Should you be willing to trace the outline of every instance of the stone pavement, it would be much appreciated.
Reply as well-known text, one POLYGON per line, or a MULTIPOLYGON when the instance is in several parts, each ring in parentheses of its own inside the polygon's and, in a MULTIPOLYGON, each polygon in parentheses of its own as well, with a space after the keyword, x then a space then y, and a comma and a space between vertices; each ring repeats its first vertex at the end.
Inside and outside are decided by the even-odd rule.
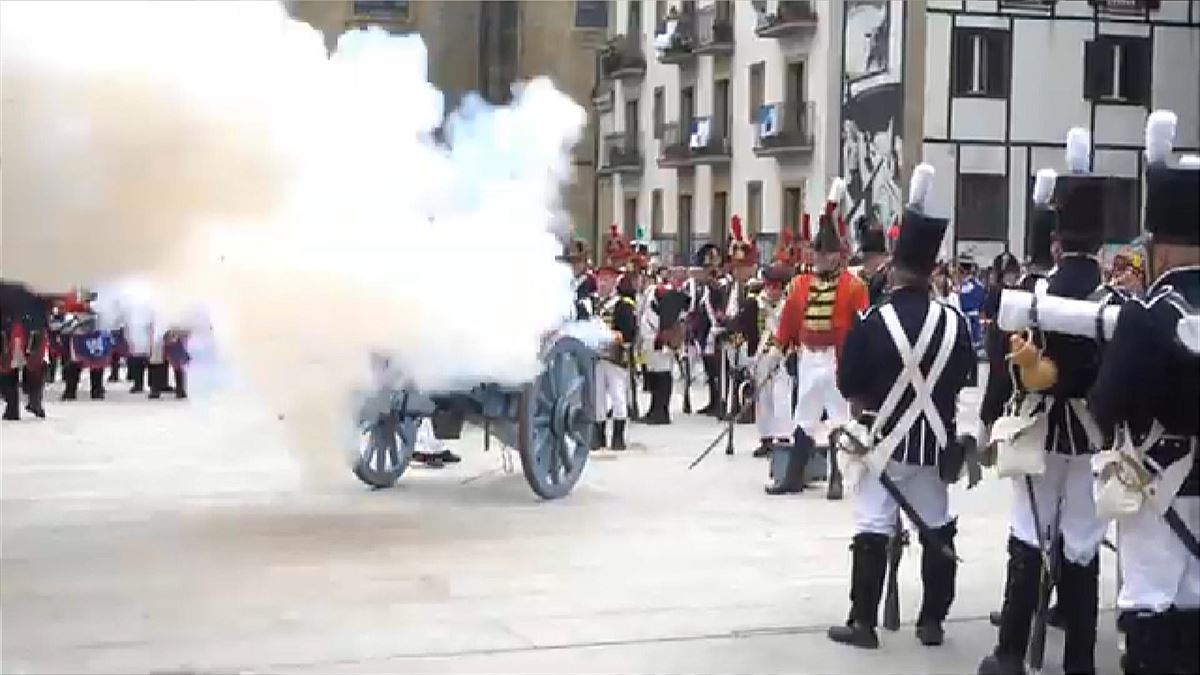
MULTIPOLYGON (((594 456, 574 494, 555 502, 538 502, 519 474, 504 474, 499 451, 484 453, 478 432, 455 444, 465 462, 443 470, 413 468, 393 490, 368 491, 345 469, 315 481, 303 480, 273 415, 248 392, 234 386, 214 399, 151 402, 117 392, 104 402, 51 403, 49 419, 0 426, 2 470, 0 598, 3 673, 64 672, 467 672, 970 673, 995 639, 985 615, 1000 604, 1010 486, 993 478, 972 492, 954 489, 960 520, 958 593, 944 647, 924 649, 911 635, 919 598, 919 546, 909 549, 902 568, 902 630, 883 634, 884 647, 871 653, 829 643, 823 630, 846 617, 851 501, 827 502, 821 490, 777 499, 762 494, 767 464, 748 455, 756 443, 752 427, 738 427, 738 455, 726 458, 719 449, 692 472, 685 467, 720 429, 713 420, 681 416, 671 428, 631 428, 632 451, 594 456)), ((1111 610, 1102 614, 1099 660, 1103 672, 1117 671, 1111 610)), ((1103 606, 1112 607, 1115 558, 1103 552, 1103 606)), ((1055 672, 1062 637, 1051 631, 1048 672, 1055 672)))

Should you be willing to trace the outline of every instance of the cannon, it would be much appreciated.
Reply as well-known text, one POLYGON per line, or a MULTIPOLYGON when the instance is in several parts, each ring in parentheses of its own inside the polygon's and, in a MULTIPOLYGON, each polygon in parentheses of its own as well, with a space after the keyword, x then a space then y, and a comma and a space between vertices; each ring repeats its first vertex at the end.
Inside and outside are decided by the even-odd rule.
POLYGON ((406 470, 414 450, 419 426, 424 418, 430 418, 435 436, 440 439, 458 439, 466 422, 485 428, 485 441, 492 435, 518 452, 526 481, 538 496, 545 499, 562 498, 572 490, 587 463, 594 427, 594 387, 595 351, 576 337, 561 334, 547 342, 541 354, 542 370, 532 381, 519 386, 482 383, 467 390, 440 392, 420 392, 410 386, 384 386, 365 397, 358 407, 358 451, 353 468, 354 475, 373 488, 391 488, 406 470))

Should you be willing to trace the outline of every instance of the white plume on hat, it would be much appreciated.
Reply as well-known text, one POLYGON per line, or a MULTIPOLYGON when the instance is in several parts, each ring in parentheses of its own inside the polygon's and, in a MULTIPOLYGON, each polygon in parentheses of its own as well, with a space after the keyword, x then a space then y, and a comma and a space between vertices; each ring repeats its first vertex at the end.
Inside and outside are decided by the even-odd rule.
POLYGON ((1048 203, 1052 195, 1057 177, 1057 172, 1050 168, 1045 168, 1037 171, 1033 191, 1033 202, 1038 205, 1042 206, 1048 203))
POLYGON ((1066 163, 1069 170, 1073 173, 1085 173, 1089 172, 1090 144, 1090 134, 1087 129, 1080 127, 1072 127, 1068 133, 1066 143, 1066 163))
POLYGON ((1145 129, 1145 152, 1147 160, 1150 164, 1157 164, 1166 162, 1172 151, 1177 127, 1177 117, 1175 113, 1169 110, 1160 109, 1153 112, 1148 116, 1145 129))
POLYGON ((925 202, 931 190, 936 172, 933 166, 927 163, 922 163, 915 167, 910 182, 908 206, 924 212, 925 208, 925 202))

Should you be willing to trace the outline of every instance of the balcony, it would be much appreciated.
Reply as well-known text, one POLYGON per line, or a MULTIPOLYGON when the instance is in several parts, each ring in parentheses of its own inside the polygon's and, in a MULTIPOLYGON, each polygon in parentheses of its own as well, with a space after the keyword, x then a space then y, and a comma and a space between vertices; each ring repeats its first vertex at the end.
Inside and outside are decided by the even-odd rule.
POLYGON ((815 29, 817 22, 817 16, 811 0, 780 0, 775 14, 760 14, 755 32, 760 38, 786 38, 798 36, 815 29))
POLYGON ((638 135, 636 131, 624 131, 605 135, 603 140, 604 158, 599 171, 601 175, 625 174, 634 175, 641 175, 643 168, 643 159, 638 144, 638 135))
POLYGON ((594 109, 600 113, 610 112, 613 108, 614 102, 614 91, 611 81, 606 80, 602 80, 597 83, 593 89, 591 98, 594 109))
POLYGON ((813 131, 815 119, 813 104, 809 102, 797 103, 785 102, 762 105, 759 111, 754 152, 757 157, 775 157, 813 152, 814 136, 813 131))
POLYGON ((661 149, 658 164, 660 168, 685 168, 701 165, 717 165, 728 164, 732 156, 729 141, 710 117, 696 117, 689 123, 687 134, 682 133, 682 126, 676 122, 664 125, 661 149))
POLYGON ((656 31, 654 42, 658 55, 659 62, 665 65, 687 65, 695 61, 697 53, 696 24, 695 13, 688 11, 668 17, 659 27, 656 31))
MULTIPOLYGON (((707 54, 723 56, 732 55, 734 48, 734 32, 731 17, 718 11, 718 5, 714 4, 700 10, 698 17, 698 26, 696 46, 694 50, 695 54, 707 54)), ((731 9, 732 4, 722 5, 731 9)))
POLYGON ((637 37, 617 36, 610 40, 601 51, 601 69, 603 77, 610 79, 621 80, 639 79, 645 76, 646 62, 637 43, 637 37))

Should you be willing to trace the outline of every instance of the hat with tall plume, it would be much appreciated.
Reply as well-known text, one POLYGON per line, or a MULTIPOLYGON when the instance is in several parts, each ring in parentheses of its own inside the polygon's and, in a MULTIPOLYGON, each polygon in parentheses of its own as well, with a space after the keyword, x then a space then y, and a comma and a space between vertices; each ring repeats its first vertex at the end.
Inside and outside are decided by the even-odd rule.
POLYGON ((1032 196, 1033 205, 1026 240, 1026 256, 1031 264, 1040 268, 1047 269, 1053 266, 1052 244, 1057 224, 1057 213, 1049 202, 1054 192, 1057 174, 1053 169, 1045 168, 1037 171, 1032 196))
POLYGON ((927 201, 935 176, 935 169, 925 162, 915 167, 910 183, 909 199, 904 211, 902 223, 896 238, 893 256, 895 262, 911 270, 928 274, 934 269, 948 224, 948 220, 944 218, 936 218, 927 214, 927 201))
POLYGON ((1167 110, 1157 110, 1149 116, 1146 126, 1146 141, 1147 175, 1145 213, 1145 229, 1153 235, 1154 241, 1200 247, 1200 156, 1182 156, 1174 167, 1170 165, 1177 121, 1176 114, 1167 110))
POLYGON ((846 185, 844 179, 840 177, 835 177, 832 182, 824 209, 818 220, 818 228, 814 248, 817 252, 830 253, 841 251, 845 237, 845 225, 842 214, 842 207, 846 193, 846 185))
POLYGON ((729 247, 729 261, 731 265, 736 266, 748 265, 753 266, 758 264, 758 253, 756 244, 751 240, 746 239, 740 216, 734 214, 730 221, 731 240, 729 247))
POLYGON ((597 271, 618 272, 622 271, 630 259, 632 252, 617 224, 613 223, 610 227, 605 247, 605 254, 603 263, 597 271))
POLYGON ((1068 252, 1095 253, 1103 242, 1104 184, 1103 178, 1090 173, 1091 147, 1090 133, 1082 127, 1074 127, 1068 131, 1066 143, 1066 162, 1069 173, 1055 177, 1052 201, 1057 212, 1056 233, 1063 251, 1068 252))

